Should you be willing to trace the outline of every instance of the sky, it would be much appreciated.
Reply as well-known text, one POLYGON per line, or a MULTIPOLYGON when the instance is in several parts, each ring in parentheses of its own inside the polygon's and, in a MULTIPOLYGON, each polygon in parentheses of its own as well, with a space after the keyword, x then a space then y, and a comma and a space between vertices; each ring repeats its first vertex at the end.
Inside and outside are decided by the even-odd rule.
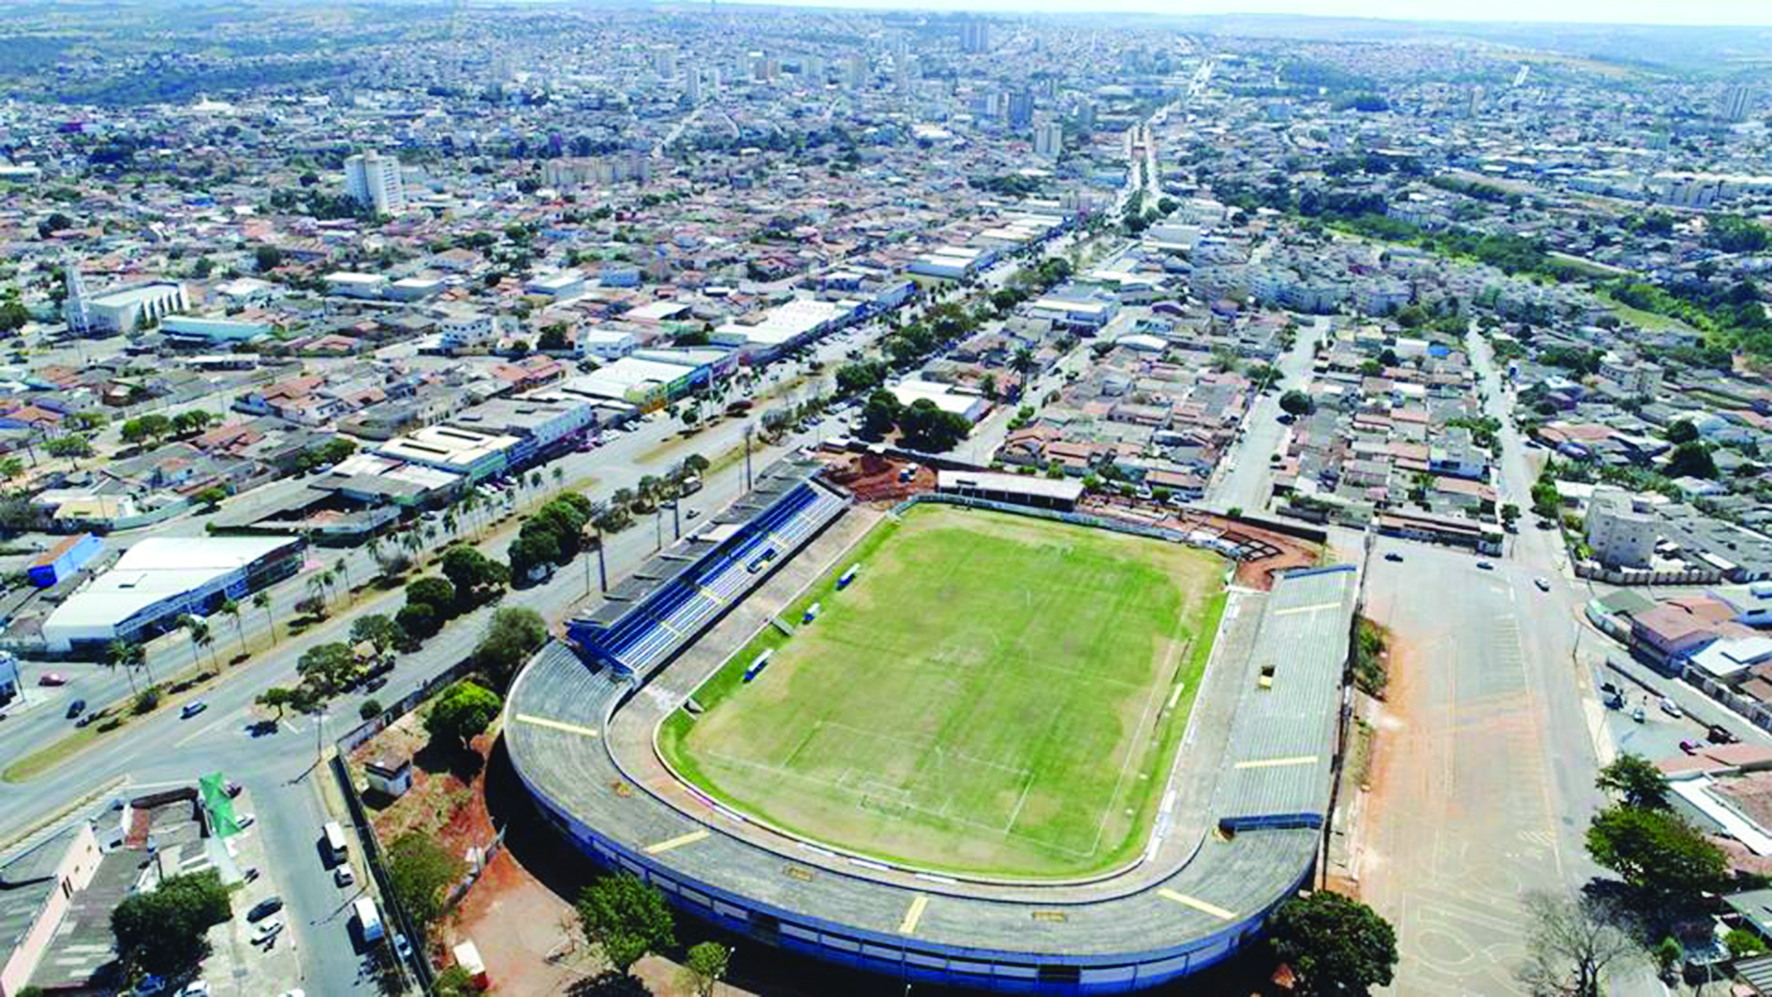
POLYGON ((1439 0, 772 0, 778 2, 831 6, 886 8, 936 8, 1008 14, 1018 12, 1120 11, 1177 14, 1297 14, 1383 18, 1400 20, 1537 21, 1690 25, 1743 25, 1772 26, 1772 0, 1484 0, 1480 3, 1439 0))

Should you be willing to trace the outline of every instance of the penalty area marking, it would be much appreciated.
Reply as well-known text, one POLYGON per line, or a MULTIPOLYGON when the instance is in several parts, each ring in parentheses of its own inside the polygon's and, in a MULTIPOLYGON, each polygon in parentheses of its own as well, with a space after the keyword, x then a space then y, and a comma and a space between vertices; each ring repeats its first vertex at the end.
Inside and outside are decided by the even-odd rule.
POLYGON ((1234 920, 1235 914, 1230 911, 1206 901, 1183 894, 1171 889, 1165 888, 1157 890, 1159 895, 1169 900, 1226 921, 1234 920))
POLYGON ((542 727, 588 737, 595 738, 599 736, 598 732, 594 729, 546 718, 525 714, 516 714, 515 719, 522 722, 542 727))

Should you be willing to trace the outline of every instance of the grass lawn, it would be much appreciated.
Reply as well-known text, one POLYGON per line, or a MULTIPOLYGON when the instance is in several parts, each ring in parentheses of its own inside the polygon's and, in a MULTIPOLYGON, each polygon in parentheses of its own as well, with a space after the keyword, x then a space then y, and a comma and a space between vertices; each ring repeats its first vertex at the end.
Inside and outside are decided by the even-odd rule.
POLYGON ((1635 308, 1617 301, 1603 291, 1596 294, 1619 319, 1632 323, 1647 331, 1676 331, 1688 333, 1699 332, 1679 319, 1635 308))
POLYGON ((782 616, 798 630, 792 638, 769 627, 696 692, 700 717, 678 710, 661 728, 660 745, 678 772, 718 799, 795 832, 842 848, 934 869, 1026 877, 1071 877, 1119 865, 1142 849, 1223 610, 1223 560, 1194 548, 1024 517, 925 504, 869 532, 833 571, 782 616), (741 674, 765 648, 774 652, 766 669, 749 684, 741 674), (853 585, 836 592, 835 577, 854 562, 862 566, 853 585), (823 607, 815 623, 800 626, 803 609, 816 601, 823 607))

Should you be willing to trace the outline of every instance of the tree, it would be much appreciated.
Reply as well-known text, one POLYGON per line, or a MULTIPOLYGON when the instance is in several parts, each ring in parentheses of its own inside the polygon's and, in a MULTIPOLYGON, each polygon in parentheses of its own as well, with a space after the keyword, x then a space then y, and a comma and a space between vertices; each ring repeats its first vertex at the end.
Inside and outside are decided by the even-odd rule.
POLYGON ((712 997, 716 984, 726 975, 731 953, 727 947, 717 942, 710 941, 700 943, 690 948, 683 963, 683 973, 684 983, 696 997, 712 997))
POLYGON ((862 424, 859 431, 863 437, 874 440, 881 439, 896 426, 902 410, 902 406, 891 392, 884 389, 878 389, 871 394, 864 406, 862 414, 862 424))
POLYGON ((232 599, 225 599, 217 609, 218 613, 230 616, 235 627, 242 658, 248 653, 244 640, 240 605, 232 599))
POLYGON ((1368 993, 1373 986, 1390 986, 1397 957, 1395 930, 1385 919, 1357 900, 1327 891, 1321 891, 1291 899, 1279 908, 1269 925, 1269 935, 1277 956, 1291 966, 1299 980, 1299 992, 1308 995, 1352 995, 1368 993))
POLYGON ((212 486, 199 491, 191 496, 192 500, 204 506, 206 512, 213 512, 218 508, 221 502, 227 498, 227 492, 222 487, 212 486))
POLYGON ((1297 389, 1291 389, 1283 393, 1279 401, 1280 408, 1285 412, 1294 416, 1302 416, 1314 412, 1316 407, 1314 400, 1307 394, 1297 389))
POLYGON ((119 951, 127 965, 158 975, 174 975, 196 964, 209 951, 205 935, 208 927, 227 921, 231 916, 229 893, 213 870, 196 873, 164 878, 155 890, 127 895, 112 912, 111 925, 119 951))
POLYGON ((262 273, 276 268, 283 264, 283 255, 281 250, 276 247, 267 245, 261 245, 255 248, 254 255, 256 267, 262 273))
POLYGON ((477 736, 486 731, 499 712, 503 702, 497 694, 470 680, 461 680, 452 684, 432 706, 425 719, 425 730, 435 739, 454 742, 455 746, 466 746, 477 736))
POLYGON ((430 604, 409 602, 396 613, 395 619, 402 632, 412 643, 417 644, 439 632, 444 622, 430 604))
POLYGON ((94 451, 89 441, 82 437, 76 436, 68 436, 48 440, 44 443, 45 451, 52 456, 75 459, 91 457, 94 451))
POLYGON ((395 839, 387 848, 386 862, 390 886, 397 903, 424 931, 443 914, 447 889, 462 878, 466 870, 465 863, 428 836, 415 831, 409 831, 395 839))
POLYGON ((1666 476, 1674 478, 1691 477, 1714 479, 1717 474, 1717 469, 1709 449, 1702 442, 1692 441, 1678 445, 1674 450, 1665 469, 1666 476))
POLYGON ((191 644, 194 664, 200 666, 199 652, 201 648, 210 646, 214 641, 207 623, 189 614, 178 617, 178 626, 186 631, 191 644))
POLYGON ((901 412, 899 420, 904 445, 911 449, 932 453, 938 453, 949 450, 967 437, 972 425, 964 416, 942 410, 930 399, 920 398, 901 412))
POLYGON ((508 576, 504 567, 484 555, 477 549, 464 545, 458 545, 450 548, 444 555, 441 565, 442 573, 454 587, 457 598, 471 606, 479 601, 484 590, 495 588, 504 584, 508 576))
POLYGON ((564 352, 571 349, 567 325, 563 322, 558 322, 542 327, 537 343, 538 349, 544 352, 564 352))
POLYGON ((133 693, 136 691, 134 668, 145 662, 145 651, 139 644, 120 639, 113 639, 107 646, 107 661, 110 668, 123 670, 133 693))
POLYGON ((1643 756, 1628 752, 1619 755, 1609 764, 1600 770, 1596 778, 1596 788, 1619 796, 1626 806, 1645 809, 1668 810, 1669 782, 1665 774, 1643 756))
POLYGON ((1689 419, 1680 419, 1669 424, 1666 431, 1666 436, 1669 442, 1676 445, 1693 442, 1699 439, 1699 433, 1693 421, 1689 419))
POLYGON ((1739 959, 1764 953, 1767 949, 1765 944, 1757 934, 1745 928, 1736 928, 1729 931, 1724 938, 1724 943, 1732 958, 1739 959))
POLYGON ((392 619, 380 614, 368 614, 353 621, 350 631, 352 644, 370 643, 378 654, 384 654, 399 644, 401 636, 401 629, 392 619))
POLYGON ((335 695, 347 687, 357 675, 357 666, 355 657, 349 645, 341 642, 331 642, 314 646, 302 654, 297 666, 298 673, 321 694, 327 696, 335 695))
POLYGON ((584 889, 576 906, 582 930, 589 941, 601 948, 606 958, 619 974, 626 976, 634 963, 646 955, 675 945, 672 916, 661 892, 630 874, 622 873, 601 879, 584 889))
POLYGON ((1702 892, 1716 890, 1724 883, 1728 866, 1725 854, 1682 818, 1670 812, 1615 804, 1594 816, 1586 836, 1587 851, 1596 863, 1620 875, 1627 883, 1669 902, 1689 899, 1702 892))
POLYGON ((455 615, 457 604, 457 595, 455 586, 446 579, 433 576, 427 576, 413 581, 406 586, 407 605, 420 604, 429 606, 440 621, 445 621, 455 615))
POLYGON ((469 971, 459 965, 453 965, 439 972, 434 980, 434 991, 437 997, 477 997, 481 992, 469 971))
POLYGON ((257 705, 276 711, 272 722, 281 722, 286 711, 306 712, 309 697, 313 691, 299 686, 272 686, 259 695, 254 701, 257 705))
POLYGON ((517 607, 504 607, 495 612, 474 652, 477 668, 491 681, 495 690, 506 689, 520 664, 548 640, 548 631, 544 619, 532 609, 517 607))
POLYGON ((1538 994, 1564 994, 1570 997, 1598 997, 1608 976, 1645 957, 1628 913, 1610 901, 1585 895, 1576 898, 1540 891, 1527 892, 1524 903, 1529 922, 1526 933, 1528 956, 1518 975, 1531 992, 1538 994))
POLYGON ((272 600, 267 592, 261 591, 253 596, 251 601, 253 606, 262 610, 267 617, 267 623, 273 638, 274 646, 277 642, 277 636, 274 616, 271 612, 272 600))

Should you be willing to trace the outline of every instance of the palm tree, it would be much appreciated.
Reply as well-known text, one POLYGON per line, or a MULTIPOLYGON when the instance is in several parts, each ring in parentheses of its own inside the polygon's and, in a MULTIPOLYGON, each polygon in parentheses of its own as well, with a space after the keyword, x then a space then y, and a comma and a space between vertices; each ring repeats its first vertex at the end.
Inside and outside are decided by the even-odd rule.
POLYGON ((241 614, 241 608, 237 602, 231 599, 227 599, 218 607, 218 611, 231 616, 235 627, 243 658, 248 653, 244 641, 241 614))
POLYGON ((338 581, 338 577, 333 569, 322 569, 318 575, 318 579, 321 584, 323 592, 328 593, 332 592, 338 581))
POLYGON ((251 601, 253 606, 260 609, 265 613, 274 645, 278 642, 274 617, 271 612, 272 600, 267 592, 261 591, 254 595, 251 601))
POLYGON ((347 557, 342 555, 335 561, 334 570, 346 590, 347 599, 351 596, 351 585, 347 557))
POLYGON ((113 639, 107 647, 107 657, 109 666, 113 669, 122 668, 127 678, 133 695, 138 691, 133 674, 133 667, 142 655, 141 649, 133 643, 119 639, 113 639))
POLYGON ((459 524, 455 510, 452 507, 449 511, 445 512, 442 518, 442 522, 446 531, 453 537, 459 532, 459 524))
POLYGON ((186 631, 191 644, 193 656, 193 663, 200 668, 200 649, 213 643, 209 628, 205 622, 189 614, 185 614, 178 618, 177 625, 186 631))
POLYGON ((307 580, 306 585, 310 598, 316 600, 319 604, 323 614, 326 602, 326 591, 327 585, 321 573, 317 573, 310 576, 307 580))
POLYGON ((551 474, 557 489, 562 489, 564 485, 564 481, 565 473, 563 467, 556 466, 551 469, 551 474))

